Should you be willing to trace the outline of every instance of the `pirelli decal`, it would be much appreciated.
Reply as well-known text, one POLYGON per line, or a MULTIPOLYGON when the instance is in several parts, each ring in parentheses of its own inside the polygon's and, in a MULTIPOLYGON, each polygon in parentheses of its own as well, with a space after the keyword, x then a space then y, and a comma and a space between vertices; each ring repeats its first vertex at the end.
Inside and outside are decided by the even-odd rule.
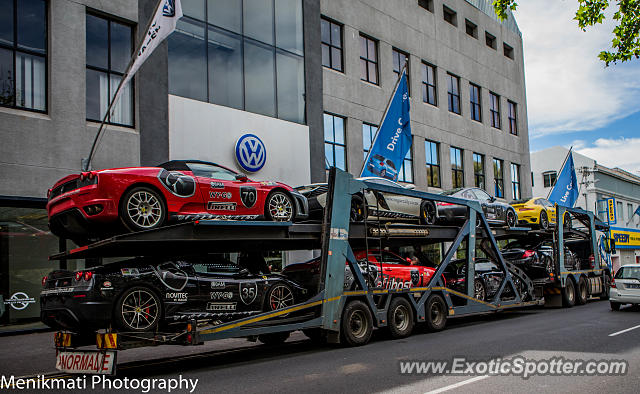
POLYGON ((207 205, 207 210, 222 211, 236 211, 236 205, 238 205, 234 202, 221 202, 209 201, 207 205))

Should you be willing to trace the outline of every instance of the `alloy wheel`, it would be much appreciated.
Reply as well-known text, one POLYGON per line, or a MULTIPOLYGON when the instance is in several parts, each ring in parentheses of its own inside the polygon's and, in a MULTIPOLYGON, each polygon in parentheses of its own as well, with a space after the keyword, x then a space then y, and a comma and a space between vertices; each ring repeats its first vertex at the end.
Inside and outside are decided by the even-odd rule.
POLYGON ((293 214, 293 208, 291 200, 287 196, 282 193, 275 193, 269 198, 268 209, 270 215, 274 220, 279 221, 291 221, 293 214))
POLYGON ((282 285, 275 285, 270 294, 269 301, 272 310, 282 309, 293 305, 295 300, 291 291, 288 286, 282 285))
POLYGON ((162 219, 162 205, 158 198, 153 194, 143 189, 132 194, 127 201, 126 208, 127 213, 131 221, 141 228, 152 228, 158 225, 162 219))
POLYGON ((121 309, 122 319, 127 325, 136 330, 144 330, 152 326, 153 326, 159 315, 159 307, 154 296, 148 291, 140 289, 132 292, 123 300, 121 309))

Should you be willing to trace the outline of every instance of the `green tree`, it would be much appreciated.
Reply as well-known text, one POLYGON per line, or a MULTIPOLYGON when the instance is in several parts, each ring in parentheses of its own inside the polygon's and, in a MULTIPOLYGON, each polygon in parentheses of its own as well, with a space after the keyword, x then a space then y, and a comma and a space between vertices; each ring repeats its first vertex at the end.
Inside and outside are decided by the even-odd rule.
MULTIPOLYGON (((633 57, 640 58, 640 0, 615 0, 617 8, 612 18, 618 22, 613 30, 612 47, 610 51, 602 50, 598 56, 607 66, 611 63, 630 61, 633 57)), ((584 32, 589 27, 602 23, 605 18, 604 12, 610 7, 609 0, 578 0, 579 6, 574 19, 578 21, 578 25, 584 32)), ((496 13, 500 19, 506 20, 508 10, 516 10, 517 4, 515 0, 494 0, 493 4, 496 13)))

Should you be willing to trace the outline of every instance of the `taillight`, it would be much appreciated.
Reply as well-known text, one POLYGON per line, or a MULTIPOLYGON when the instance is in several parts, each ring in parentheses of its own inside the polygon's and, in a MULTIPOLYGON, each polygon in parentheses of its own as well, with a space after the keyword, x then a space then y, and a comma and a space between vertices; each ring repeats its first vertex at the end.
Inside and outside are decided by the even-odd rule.
POLYGON ((611 288, 616 288, 615 279, 612 278, 610 285, 611 288))
POLYGON ((521 211, 531 211, 535 209, 533 208, 519 208, 516 210, 521 211))
POLYGON ((384 162, 380 162, 380 166, 384 166, 384 162))
POLYGON ((93 276, 93 272, 89 271, 85 271, 87 272, 84 272, 84 280, 87 281, 91 280, 92 276, 93 276))
POLYGON ((45 287, 48 277, 46 276, 45 275, 42 279, 42 286, 45 287))
POLYGON ((48 189, 47 192, 47 198, 51 198, 50 197, 52 191, 52 189, 48 189))
POLYGON ((444 202, 437 202, 436 205, 441 206, 447 206, 454 205, 456 204, 444 202))
POLYGON ((595 267, 595 259, 593 254, 592 253, 589 257, 590 267, 593 268, 595 267))
POLYGON ((77 271, 75 274, 75 279, 76 281, 80 281, 83 275, 83 272, 81 271, 77 271))
POLYGON ((535 254, 535 251, 531 250, 527 250, 523 253, 522 258, 527 258, 535 254))

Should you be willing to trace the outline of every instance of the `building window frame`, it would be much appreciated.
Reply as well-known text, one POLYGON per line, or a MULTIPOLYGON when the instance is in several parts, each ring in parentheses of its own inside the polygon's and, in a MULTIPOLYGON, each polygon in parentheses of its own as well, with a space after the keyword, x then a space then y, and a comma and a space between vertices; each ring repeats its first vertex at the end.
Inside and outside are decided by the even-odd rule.
POLYGON ((491 127, 498 129, 501 129, 500 108, 500 96, 493 92, 489 92, 490 98, 490 105, 491 123, 491 127))
POLYGON ((555 186, 555 184, 557 180, 557 172, 555 171, 545 171, 547 172, 543 172, 543 186, 546 188, 555 186))
POLYGON ((453 74, 448 72, 447 75, 447 86, 448 106, 449 112, 461 115, 460 94, 460 78, 453 74))
MULTIPOLYGON (((49 1, 43 0, 44 6, 44 48, 42 52, 19 45, 18 40, 18 6, 19 0, 13 0, 13 12, 11 17, 13 23, 12 36, 12 43, 8 44, 0 42, 0 49, 10 51, 12 60, 11 71, 13 79, 13 86, 8 88, 13 90, 13 95, 11 104, 0 103, 0 107, 16 109, 22 111, 26 111, 45 114, 48 113, 49 75, 48 69, 49 61, 49 18, 49 1), (16 83, 17 55, 19 53, 40 58, 44 60, 44 90, 43 94, 44 102, 44 109, 32 108, 17 105, 18 95, 16 83)), ((4 86, 0 86, 0 89, 4 90, 4 86)))
POLYGON ((478 122, 482 123, 482 100, 481 96, 482 90, 480 86, 472 83, 470 83, 470 105, 471 119, 478 122))
POLYGON ((510 166, 511 172, 512 194, 512 200, 518 200, 521 198, 521 194, 520 171, 520 165, 511 162, 510 166))
POLYGON ((468 19, 465 19, 465 30, 467 35, 476 39, 478 39, 478 29, 477 25, 468 19))
POLYGON ((341 147, 343 154, 344 168, 336 167, 347 172, 347 162, 346 139, 346 129, 345 131, 346 118, 336 114, 325 112, 324 114, 323 125, 325 131, 327 118, 330 117, 332 122, 332 139, 327 140, 326 135, 326 130, 325 133, 324 143, 325 151, 325 159, 327 159, 327 147, 330 147, 332 153, 331 160, 326 160, 330 162, 325 164, 325 168, 329 170, 329 166, 336 166, 336 151, 337 151, 336 147, 341 147), (342 142, 336 139, 336 125, 335 120, 339 118, 342 122, 342 142))
POLYGON ((438 142, 427 139, 425 139, 425 163, 427 171, 427 186, 441 188, 440 163, 440 156, 439 152, 440 148, 440 144, 438 142))
POLYGON ((503 50, 504 56, 512 60, 514 59, 514 51, 513 47, 512 47, 506 43, 503 43, 503 50))
POLYGON ((474 186, 482 189, 486 191, 485 161, 485 155, 479 153, 473 152, 474 172, 474 186))
POLYGON ((422 96, 423 102, 437 107, 437 69, 435 65, 422 61, 422 96))
POLYGON ((509 128, 510 134, 518 136, 517 115, 517 103, 514 102, 510 100, 507 101, 508 105, 508 114, 509 128))
POLYGON ((504 198, 504 161, 497 158, 493 158, 494 178, 494 196, 497 198, 504 198))
POLYGON ((392 49, 393 65, 393 71, 395 75, 396 73, 396 78, 399 79, 401 70, 405 66, 400 64, 403 56, 405 60, 404 63, 406 65, 407 85, 409 96, 411 96, 410 81, 410 54, 394 47, 392 49))
POLYGON ((486 31, 485 32, 485 40, 486 46, 492 49, 497 51, 497 41, 496 37, 492 34, 486 31))
POLYGON ((443 18, 445 21, 453 26, 457 27, 457 12, 443 4, 443 18))
POLYGON ((361 51, 360 55, 361 71, 361 80, 375 85, 379 85, 379 72, 378 68, 379 62, 379 49, 378 47, 379 43, 376 39, 361 32, 360 35, 360 41, 361 51), (373 58, 369 52, 371 42, 375 52, 373 58), (373 65, 373 74, 370 69, 373 65), (364 70, 362 67, 364 64, 364 70), (364 48, 363 45, 363 40, 364 42, 364 48))
POLYGON ((458 147, 450 146, 450 156, 452 175, 452 188, 459 188, 464 187, 465 183, 464 176, 464 150, 458 147))
POLYGON ((321 24, 325 22, 329 24, 329 42, 324 42, 321 36, 322 53, 323 53, 322 59, 323 67, 325 67, 339 72, 344 73, 344 58, 343 53, 344 41, 343 39, 344 35, 343 31, 344 29, 344 25, 333 20, 325 16, 321 16, 321 24), (335 26, 339 27, 339 46, 334 44, 333 27, 335 26), (335 52, 339 53, 340 60, 339 63, 339 69, 334 67, 334 54, 335 52), (325 64, 324 53, 324 47, 328 48, 329 60, 329 65, 325 64))
POLYGON ((434 9, 433 0, 418 0, 418 5, 422 8, 432 13, 434 12, 434 9))

